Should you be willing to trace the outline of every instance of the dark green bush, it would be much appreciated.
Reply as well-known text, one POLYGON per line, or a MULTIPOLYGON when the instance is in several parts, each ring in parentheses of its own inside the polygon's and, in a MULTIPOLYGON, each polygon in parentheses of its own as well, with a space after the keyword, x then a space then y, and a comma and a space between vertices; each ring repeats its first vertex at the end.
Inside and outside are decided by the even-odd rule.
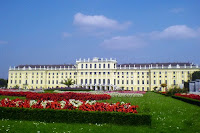
POLYGON ((151 115, 145 114, 133 114, 129 113, 113 112, 97 112, 99 111, 94 112, 74 110, 63 110, 43 109, 38 109, 18 108, 14 108, 0 107, 0 119, 5 118, 3 119, 23 120, 37 121, 52 122, 72 123, 99 123, 97 124, 103 123, 107 123, 125 125, 151 125, 151 115))
POLYGON ((176 87, 172 89, 171 89, 168 91, 167 91, 166 95, 170 95, 171 96, 175 94, 176 93, 187 93, 188 91, 188 89, 187 88, 181 89, 176 87))
POLYGON ((200 106, 200 101, 198 100, 185 97, 176 96, 172 96, 172 98, 174 98, 188 103, 195 105, 200 106))

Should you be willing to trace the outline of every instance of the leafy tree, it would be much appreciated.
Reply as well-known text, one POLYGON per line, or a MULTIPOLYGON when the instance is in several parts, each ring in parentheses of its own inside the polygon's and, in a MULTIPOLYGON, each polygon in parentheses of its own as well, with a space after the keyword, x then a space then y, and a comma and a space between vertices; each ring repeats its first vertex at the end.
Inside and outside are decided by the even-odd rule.
POLYGON ((20 89, 19 88, 19 86, 17 85, 12 88, 20 89))
POLYGON ((8 80, 2 79, 0 79, 0 87, 7 87, 8 80))
POLYGON ((200 79, 200 71, 195 71, 192 75, 192 81, 197 80, 195 79, 200 79))
POLYGON ((64 83, 62 80, 61 84, 63 84, 67 86, 68 87, 69 87, 75 83, 72 79, 69 79, 65 80, 64 78, 64 83))
POLYGON ((167 84, 163 83, 162 85, 161 83, 161 87, 164 89, 166 86, 167 88, 167 84))

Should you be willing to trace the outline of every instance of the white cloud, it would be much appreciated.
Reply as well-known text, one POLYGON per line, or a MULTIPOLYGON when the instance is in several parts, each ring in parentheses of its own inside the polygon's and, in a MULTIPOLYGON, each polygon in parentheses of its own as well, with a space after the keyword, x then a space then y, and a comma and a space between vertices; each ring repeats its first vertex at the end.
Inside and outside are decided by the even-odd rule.
POLYGON ((117 37, 113 37, 110 39, 102 41, 104 42, 100 44, 101 46, 107 49, 123 50, 135 48, 138 48, 144 46, 146 44, 145 41, 140 38, 141 37, 135 36, 115 36, 117 37))
POLYGON ((0 44, 7 44, 9 42, 5 41, 1 41, 0 39, 0 44))
POLYGON ((168 27, 162 31, 155 31, 148 33, 137 34, 130 36, 119 36, 113 37, 109 39, 103 41, 100 45, 105 48, 108 49, 118 50, 117 49, 123 50, 132 49, 141 47, 156 43, 157 40, 163 41, 170 40, 180 40, 178 41, 192 40, 200 38, 200 28, 196 29, 189 28, 188 26, 184 25, 173 25, 175 26, 170 26, 168 27))
POLYGON ((71 34, 67 32, 63 32, 62 36, 65 38, 72 36, 71 35, 71 34))
POLYGON ((118 21, 111 19, 108 18, 102 15, 85 15, 81 13, 78 13, 74 15, 74 24, 78 26, 82 29, 90 30, 93 29, 106 29, 117 30, 121 30, 125 29, 129 27, 131 23, 130 22, 120 23, 118 21))
POLYGON ((199 32, 198 28, 197 30, 191 29, 193 28, 188 27, 185 25, 173 25, 175 26, 171 26, 167 28, 160 32, 161 31, 155 31, 149 34, 151 39, 185 39, 196 38, 198 37, 200 32, 199 32))
POLYGON ((183 12, 185 10, 182 8, 174 8, 169 11, 176 14, 183 12))

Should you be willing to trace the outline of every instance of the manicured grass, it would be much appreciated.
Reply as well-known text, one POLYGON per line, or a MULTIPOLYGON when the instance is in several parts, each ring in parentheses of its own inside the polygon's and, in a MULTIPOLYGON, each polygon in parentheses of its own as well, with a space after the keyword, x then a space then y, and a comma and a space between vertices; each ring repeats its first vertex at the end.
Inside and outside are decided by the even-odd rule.
MULTIPOLYGON (((118 98, 116 97, 109 100, 103 100, 109 102, 115 102, 119 101, 128 102, 135 105, 139 105, 138 113, 143 112, 149 113, 148 112, 152 115, 152 126, 127 126, 108 124, 77 124, 55 123, 48 123, 28 121, 24 121, 4 120, 0 120, 0 132, 6 132, 7 128, 11 132, 19 133, 24 132, 37 133, 38 130, 41 133, 51 133, 56 132, 60 133, 60 132, 64 133, 64 132, 68 133, 68 132, 72 133, 83 132, 93 132, 97 133, 106 132, 106 133, 110 132, 164 132, 162 133, 169 132, 190 132, 188 133, 196 132, 200 132, 200 107, 193 105, 168 97, 159 94, 148 92, 143 97, 131 98, 127 97, 118 98)), ((52 116, 53 118, 53 113, 52 116)))
POLYGON ((22 97, 14 96, 4 96, 0 95, 0 100, 6 98, 8 98, 12 100, 17 98, 20 99, 26 99, 26 97, 22 97))

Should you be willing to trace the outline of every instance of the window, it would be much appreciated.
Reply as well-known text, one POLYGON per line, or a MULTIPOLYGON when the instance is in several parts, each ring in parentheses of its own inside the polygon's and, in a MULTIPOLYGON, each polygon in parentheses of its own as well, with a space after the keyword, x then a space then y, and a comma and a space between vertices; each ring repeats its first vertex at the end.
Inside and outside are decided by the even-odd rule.
POLYGON ((138 91, 140 91, 140 87, 138 87, 138 91))
POLYGON ((142 80, 142 84, 144 84, 144 80, 142 80))
POLYGON ((43 83, 41 79, 41 85, 43 83))
POLYGON ((116 66, 116 64, 114 64, 114 69, 116 66))
POLYGON ((184 84, 184 80, 182 80, 182 84, 184 84))
POLYGON ((124 75, 124 72, 122 72, 122 75, 124 75))
POLYGON ((21 84, 21 80, 19 80, 19 84, 21 84))
POLYGON ((127 74, 128 76, 128 71, 127 74))
POLYGON ((147 75, 149 75, 149 72, 147 72, 147 75))
POLYGON ((101 79, 99 79, 99 84, 101 84, 101 79))
POLYGON ((103 64, 103 68, 105 68, 105 64, 103 64))
POLYGON ((38 84, 38 80, 36 80, 36 84, 38 84))
POLYGON ((96 79, 94 79, 94 84, 96 84, 96 79))
POLYGON ((137 74, 139 75, 139 71, 137 74))
POLYGON ((131 80, 131 84, 133 84, 133 80, 131 80))
POLYGON ((108 72, 108 76, 110 73, 111 72, 108 72))
POLYGON ((52 84, 54 84, 54 80, 52 80, 52 84))
POLYGON ((147 84, 149 84, 149 80, 147 80, 147 84))
POLYGON ((129 83, 127 79, 127 85, 129 83))
POLYGON ((85 72, 85 75, 87 75, 87 72, 85 72))
POLYGON ((58 80, 56 80, 56 84, 58 84, 58 80))
POLYGON ((147 87, 147 91, 149 91, 149 87, 147 87))
POLYGON ((102 73, 105 75, 105 72, 102 73))
POLYGON ((142 72, 142 75, 144 75, 144 72, 142 72))
POLYGON ((99 64, 99 68, 101 68, 101 64, 99 64))
POLYGON ((133 72, 131 72, 131 75, 133 75, 133 72))
POLYGON ((38 76, 38 73, 37 74, 38 76))
POLYGON ((83 64, 81 64, 81 68, 83 68, 83 64))
POLYGON ((154 80, 154 84, 156 84, 156 80, 154 80))
POLYGON ((161 74, 161 72, 158 73, 161 74))
POLYGON ((34 84, 34 81, 32 79, 32 84, 34 84))
POLYGON ((167 84, 167 80, 165 80, 165 84, 167 84))
POLYGON ((92 79, 90 79, 90 84, 92 84, 92 79))
POLYGON ((165 74, 167 74, 167 71, 165 71, 165 74))
POLYGON ((110 79, 107 80, 108 84, 110 84, 110 79))
POLYGON ((124 80, 122 80, 122 84, 124 84, 124 80))
POLYGON ((81 72, 81 75, 83 75, 83 72, 81 72))
POLYGON ((175 74, 175 71, 172 73, 175 74))
POLYGON ((127 89, 128 91, 128 86, 127 89))
POLYGON ((119 80, 117 81, 118 83, 119 85, 119 80))
POLYGON ((83 79, 81 79, 81 84, 83 84, 83 79))
POLYGON ((54 76, 54 73, 53 74, 54 76))
POLYGON ((110 64, 108 64, 108 68, 110 68, 110 64))
POLYGON ((86 67, 87 69, 87 65, 86 63, 86 67))
POLYGON ((17 84, 17 80, 15 80, 15 84, 17 84))
POLYGON ((99 75, 101 75, 101 72, 99 72, 99 75))
POLYGON ((103 84, 105 84, 105 79, 103 79, 103 84))
POLYGON ((155 71, 154 74, 156 74, 155 71))
POLYGON ((11 83, 12 85, 12 80, 10 81, 11 83))
POLYGON ((94 72, 94 75, 96 75, 96 72, 94 72))
POLYGON ((34 75, 34 73, 31 74, 34 75))
POLYGON ((92 64, 90 64, 90 68, 92 68, 92 64))
POLYGON ((133 91, 133 87, 131 87, 132 92, 133 91))
POLYGON ((94 68, 96 68, 96 64, 95 63, 94 68))
POLYGON ((184 71, 182 71, 182 74, 184 74, 184 71))
POLYGON ((50 84, 50 80, 49 79, 48 84, 50 84))
POLYGON ((114 79, 114 85, 116 85, 116 79, 114 79))
POLYGON ((58 76, 58 73, 57 74, 58 76))
POLYGON ((160 79, 160 83, 161 85, 161 81, 160 79))
POLYGON ((176 85, 176 81, 174 79, 174 85, 176 85))
POLYGON ((119 71, 118 74, 119 76, 119 71))
POLYGON ((66 74, 67 76, 67 71, 66 74))
POLYGON ((71 73, 70 74, 71 76, 71 73))
POLYGON ((142 87, 142 91, 144 91, 144 87, 142 87))
POLYGON ((139 85, 139 81, 138 79, 138 83, 139 85))

